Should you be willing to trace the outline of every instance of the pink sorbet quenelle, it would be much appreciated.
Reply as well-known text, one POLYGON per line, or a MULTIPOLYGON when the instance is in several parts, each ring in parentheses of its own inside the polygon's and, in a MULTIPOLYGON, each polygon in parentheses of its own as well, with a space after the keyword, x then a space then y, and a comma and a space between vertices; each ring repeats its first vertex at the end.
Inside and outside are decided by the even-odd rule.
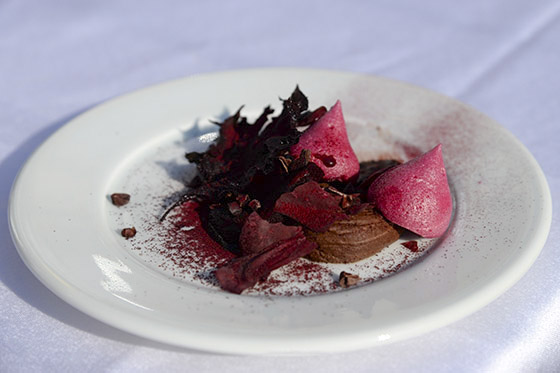
POLYGON ((346 182, 357 177, 360 168, 358 160, 350 144, 347 134, 345 121, 343 115, 340 101, 338 100, 332 108, 302 134, 298 143, 293 146, 290 150, 291 155, 295 157, 299 156, 302 150, 306 149, 311 152, 311 161, 321 168, 324 173, 324 177, 326 181, 339 181, 346 182))
POLYGON ((368 191, 368 200, 373 203, 386 219, 423 237, 431 238, 441 236, 446 230, 450 222, 452 213, 452 200, 442 155, 442 147, 440 143, 431 150, 403 164, 393 167, 382 174, 373 182, 368 191))

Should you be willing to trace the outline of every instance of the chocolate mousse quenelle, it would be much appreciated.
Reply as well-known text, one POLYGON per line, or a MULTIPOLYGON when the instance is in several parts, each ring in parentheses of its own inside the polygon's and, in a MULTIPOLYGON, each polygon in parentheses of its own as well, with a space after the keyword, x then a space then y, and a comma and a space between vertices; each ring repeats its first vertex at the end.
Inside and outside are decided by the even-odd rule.
POLYGON ((425 237, 437 237, 444 233, 451 219, 452 202, 442 157, 441 145, 404 164, 371 161, 360 164, 348 140, 341 102, 337 101, 329 111, 322 107, 309 112, 307 99, 297 87, 291 96, 283 102, 283 110, 278 116, 269 118, 274 111, 268 107, 252 125, 238 112, 220 124, 219 138, 203 153, 187 153, 187 160, 197 164, 198 174, 189 184, 189 191, 174 206, 192 200, 197 201, 197 212, 208 235, 223 248, 236 256, 214 272, 223 290, 239 293, 266 279, 272 271, 298 258, 324 262, 349 263, 369 257, 398 239, 403 228, 425 237))

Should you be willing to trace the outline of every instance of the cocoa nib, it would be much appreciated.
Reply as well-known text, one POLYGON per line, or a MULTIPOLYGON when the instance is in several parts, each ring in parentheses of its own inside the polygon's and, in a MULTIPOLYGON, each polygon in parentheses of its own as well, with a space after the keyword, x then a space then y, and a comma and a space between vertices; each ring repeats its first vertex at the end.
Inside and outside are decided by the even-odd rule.
MULTIPOLYGON (((321 168, 314 163, 307 163, 303 168, 297 169, 294 168, 294 172, 290 176, 289 187, 295 187, 310 181, 314 181, 319 182, 323 180, 324 174, 321 168)), ((296 161, 304 156, 303 151, 299 158, 296 159, 296 161)))
POLYGON ((346 288, 356 285, 359 282, 360 278, 358 275, 353 274, 342 271, 339 276, 339 283, 341 287, 346 288))
POLYGON ((260 281, 264 281, 272 271, 294 260, 307 255, 318 246, 314 243, 307 240, 301 231, 298 234, 288 239, 276 242, 259 252, 234 259, 224 266, 217 269, 215 273, 217 279, 223 290, 239 294, 244 290, 253 286, 260 281))
POLYGON ((289 167, 293 160, 284 156, 280 156, 278 159, 282 167, 282 169, 287 175, 289 172, 289 167))
POLYGON ((121 235, 127 239, 131 238, 135 236, 137 232, 134 226, 130 228, 126 228, 122 229, 121 234, 121 235))
POLYGON ((130 200, 130 195, 125 193, 112 193, 110 197, 113 205, 118 206, 122 206, 128 204, 130 200))
POLYGON ((332 186, 327 184, 324 190, 333 194, 341 197, 340 207, 347 212, 351 209, 362 204, 359 193, 353 194, 346 194, 340 191, 332 186))
POLYGON ((248 205, 254 211, 255 211, 261 208, 261 205, 259 201, 255 199, 254 199, 250 201, 248 205))
POLYGON ((294 161, 290 163, 289 168, 290 171, 298 170, 301 169, 306 166, 310 162, 311 156, 311 152, 307 149, 303 149, 300 154, 294 161))

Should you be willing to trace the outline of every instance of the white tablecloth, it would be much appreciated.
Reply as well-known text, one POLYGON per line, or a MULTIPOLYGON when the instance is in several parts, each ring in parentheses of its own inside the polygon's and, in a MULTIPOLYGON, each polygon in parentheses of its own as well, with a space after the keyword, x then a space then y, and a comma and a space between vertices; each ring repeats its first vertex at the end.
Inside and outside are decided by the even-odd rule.
POLYGON ((558 226, 560 182, 560 3, 553 0, 535 1, 512 0, 456 2, 440 1, 197 1, 96 1, 89 2, 0 0, 0 210, 6 211, 11 183, 25 160, 40 143, 71 118, 94 105, 121 94, 151 84, 196 73, 265 66, 319 67, 377 74, 417 84, 462 100, 499 121, 525 144, 543 168, 552 191, 554 215, 548 242, 533 267, 515 286, 491 304, 466 319, 416 338, 366 350, 322 356, 276 357, 227 356, 182 349, 143 339, 109 327, 67 305, 36 280, 20 259, 9 235, 6 213, 0 214, 0 371, 223 371, 231 372, 312 371, 547 371, 560 370, 560 230, 558 226))

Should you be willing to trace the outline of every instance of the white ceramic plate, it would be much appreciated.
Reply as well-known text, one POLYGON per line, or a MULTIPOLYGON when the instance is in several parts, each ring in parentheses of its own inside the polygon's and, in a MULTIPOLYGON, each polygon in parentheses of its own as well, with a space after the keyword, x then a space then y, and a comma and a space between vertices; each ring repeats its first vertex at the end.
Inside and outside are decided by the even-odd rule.
POLYGON ((543 173, 528 151, 509 133, 491 119, 455 100, 409 85, 377 77, 330 71, 295 69, 260 69, 195 76, 151 87, 109 101, 76 118, 54 134, 32 156, 21 171, 13 187, 9 209, 12 238, 27 266, 49 289, 80 310, 115 327, 162 342, 204 350, 245 354, 323 352, 356 349, 408 338, 451 323, 483 307, 512 286, 531 266, 544 244, 551 222, 551 199, 543 173), (184 143, 200 147, 200 134, 208 131, 207 120, 234 111, 244 104, 247 115, 257 115, 265 105, 279 106, 278 96, 287 97, 297 83, 310 100, 310 107, 331 106, 338 97, 342 101, 351 141, 360 159, 391 155, 406 158, 411 149, 428 150, 438 142, 444 145, 444 157, 455 202, 454 218, 449 230, 420 261, 393 276, 344 291, 308 296, 234 295, 169 274, 153 261, 130 248, 131 243, 118 235, 118 224, 134 223, 145 207, 178 186, 177 182, 166 184, 160 180, 172 180, 178 174, 151 174, 156 157, 174 157, 168 153, 174 143, 181 159, 184 143), (131 184, 140 186, 128 209, 118 210, 107 201, 107 195, 131 184), (147 190, 152 190, 149 204, 147 190))

